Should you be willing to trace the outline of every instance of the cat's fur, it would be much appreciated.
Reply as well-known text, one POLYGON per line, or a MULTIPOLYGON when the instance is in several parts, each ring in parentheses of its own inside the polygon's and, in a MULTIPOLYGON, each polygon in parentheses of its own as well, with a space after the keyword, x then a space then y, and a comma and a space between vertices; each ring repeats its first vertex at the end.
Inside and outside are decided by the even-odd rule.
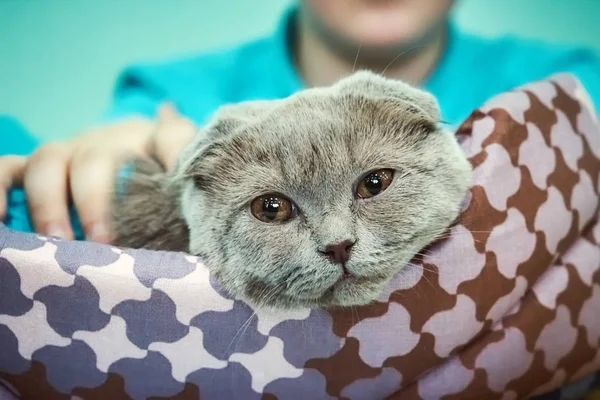
POLYGON ((363 305, 376 299, 391 279, 421 250, 441 235, 456 218, 471 181, 471 168, 453 136, 439 128, 440 109, 433 96, 416 88, 367 72, 359 72, 328 88, 308 89, 283 100, 247 103, 224 107, 213 120, 183 152, 178 168, 172 176, 165 175, 157 165, 138 162, 138 172, 129 183, 128 195, 118 200, 115 208, 114 225, 117 245, 169 250, 185 250, 205 257, 217 280, 231 293, 259 304, 282 307, 363 305), (282 193, 294 201, 301 211, 298 217, 281 224, 260 222, 250 213, 249 204, 255 197, 268 192, 282 193), (357 181, 364 173, 380 168, 390 168, 396 171, 393 183, 386 191, 368 200, 358 200, 353 196, 357 181), (356 278, 338 284, 343 269, 318 250, 347 239, 357 241, 345 266, 356 278))

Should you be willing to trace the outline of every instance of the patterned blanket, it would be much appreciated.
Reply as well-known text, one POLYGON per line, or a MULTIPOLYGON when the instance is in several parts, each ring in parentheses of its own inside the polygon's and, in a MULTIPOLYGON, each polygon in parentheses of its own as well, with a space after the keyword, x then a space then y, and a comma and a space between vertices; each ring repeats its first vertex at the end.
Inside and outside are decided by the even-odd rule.
POLYGON ((0 229, 0 382, 26 399, 126 399, 164 398, 241 399, 451 399, 513 399, 544 394, 584 378, 590 383, 600 367, 600 249, 599 199, 600 179, 600 123, 585 91, 574 77, 563 75, 498 96, 477 111, 458 129, 458 137, 474 168, 474 182, 459 221, 443 239, 426 250, 399 274, 382 298, 370 306, 332 312, 316 309, 290 312, 254 308, 225 294, 199 259, 179 253, 126 250, 89 243, 62 241, 0 229))

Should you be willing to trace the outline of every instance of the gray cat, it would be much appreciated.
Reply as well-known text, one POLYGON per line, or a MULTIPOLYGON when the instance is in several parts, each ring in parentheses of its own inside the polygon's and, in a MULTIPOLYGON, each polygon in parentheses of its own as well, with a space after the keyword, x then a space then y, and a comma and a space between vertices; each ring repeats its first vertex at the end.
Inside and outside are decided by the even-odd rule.
POLYGON ((260 305, 288 308, 365 305, 377 298, 392 278, 421 250, 441 235, 456 218, 471 182, 471 168, 453 135, 439 128, 440 110, 433 96, 416 88, 367 72, 358 72, 330 87, 305 90, 283 100, 245 103, 222 108, 213 120, 184 151, 174 174, 166 175, 158 165, 147 161, 137 161, 125 195, 116 200, 114 219, 115 245, 152 249, 184 251, 203 256, 216 279, 232 294, 260 305))

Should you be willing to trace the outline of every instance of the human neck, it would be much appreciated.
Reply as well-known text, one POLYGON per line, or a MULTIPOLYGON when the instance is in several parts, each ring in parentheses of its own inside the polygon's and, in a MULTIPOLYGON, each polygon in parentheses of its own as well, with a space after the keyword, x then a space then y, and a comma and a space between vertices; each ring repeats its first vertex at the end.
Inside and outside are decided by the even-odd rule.
POLYGON ((410 48, 388 58, 367 59, 365 57, 361 60, 361 48, 357 49, 357 55, 354 60, 344 56, 332 50, 306 22, 298 21, 295 47, 296 63, 300 73, 308 87, 321 86, 328 86, 359 69, 368 69, 394 79, 398 79, 417 86, 423 84, 437 66, 445 48, 447 36, 447 28, 445 24, 439 27, 420 43, 414 45, 410 48))

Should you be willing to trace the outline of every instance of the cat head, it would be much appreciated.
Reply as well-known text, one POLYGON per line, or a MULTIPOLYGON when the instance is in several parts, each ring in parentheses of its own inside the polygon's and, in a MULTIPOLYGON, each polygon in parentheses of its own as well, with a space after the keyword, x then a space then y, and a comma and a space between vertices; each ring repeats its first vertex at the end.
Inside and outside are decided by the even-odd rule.
POLYGON ((305 90, 284 100, 245 103, 224 108, 182 155, 177 176, 183 181, 182 212, 190 230, 190 252, 204 255, 217 280, 232 293, 259 304, 281 307, 364 305, 377 298, 389 282, 420 250, 442 234, 457 216, 470 182, 470 166, 453 136, 439 128, 439 107, 432 95, 407 85, 367 72, 359 72, 330 87, 305 90))

